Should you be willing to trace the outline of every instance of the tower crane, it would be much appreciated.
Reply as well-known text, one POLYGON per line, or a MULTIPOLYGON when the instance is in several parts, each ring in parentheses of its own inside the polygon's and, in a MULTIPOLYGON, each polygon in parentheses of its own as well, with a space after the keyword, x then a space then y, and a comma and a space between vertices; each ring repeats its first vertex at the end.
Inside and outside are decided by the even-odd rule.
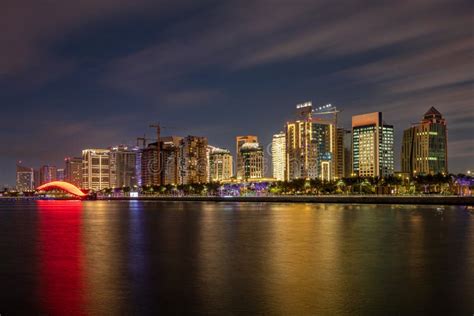
POLYGON ((331 104, 328 104, 320 107, 316 107, 312 110, 312 114, 315 115, 322 115, 333 114, 334 116, 334 123, 337 128, 337 121, 338 113, 340 112, 336 107, 331 104))
POLYGON ((142 145, 142 149, 144 149, 149 141, 156 141, 156 139, 151 138, 147 138, 145 134, 144 133, 143 137, 137 137, 136 140, 136 146, 139 147, 140 141, 142 145))

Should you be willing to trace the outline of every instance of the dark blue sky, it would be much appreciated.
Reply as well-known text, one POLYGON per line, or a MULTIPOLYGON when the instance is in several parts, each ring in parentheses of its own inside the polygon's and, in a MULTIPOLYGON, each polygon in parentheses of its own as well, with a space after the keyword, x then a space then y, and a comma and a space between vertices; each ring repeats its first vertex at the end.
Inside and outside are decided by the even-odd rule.
POLYGON ((349 129, 351 115, 382 110, 386 122, 395 125, 397 165, 402 131, 420 118, 430 106, 434 106, 446 116, 449 130, 449 166, 451 172, 463 172, 474 167, 474 124, 473 1, 467 1, 217 1, 151 1, 133 0, 39 1, 4 0, 0 4, 0 184, 14 184, 16 160, 34 167, 44 164, 62 165, 64 156, 78 156, 82 148, 105 147, 122 143, 134 144, 136 136, 154 133, 147 125, 157 121, 172 128, 163 134, 207 136, 211 144, 233 150, 235 136, 241 134, 257 134, 265 146, 270 141, 272 134, 282 129, 284 122, 292 117, 296 103, 311 100, 316 104, 332 103, 342 110, 341 124, 349 129))

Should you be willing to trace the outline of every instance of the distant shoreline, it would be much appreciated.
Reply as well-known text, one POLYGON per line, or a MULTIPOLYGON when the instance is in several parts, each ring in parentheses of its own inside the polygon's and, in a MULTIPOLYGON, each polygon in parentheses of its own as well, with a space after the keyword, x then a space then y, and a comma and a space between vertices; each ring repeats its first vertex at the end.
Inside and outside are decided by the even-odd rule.
MULTIPOLYGON (((367 195, 357 196, 352 195, 348 196, 253 196, 235 197, 231 196, 227 197, 215 196, 153 196, 131 197, 100 197, 96 200, 109 201, 174 201, 178 202, 182 201, 187 202, 267 202, 290 203, 324 203, 357 204, 392 204, 447 205, 474 205, 474 196, 385 196, 367 195)), ((42 200, 38 198, 18 197, 0 197, 0 201, 5 200, 42 200)))

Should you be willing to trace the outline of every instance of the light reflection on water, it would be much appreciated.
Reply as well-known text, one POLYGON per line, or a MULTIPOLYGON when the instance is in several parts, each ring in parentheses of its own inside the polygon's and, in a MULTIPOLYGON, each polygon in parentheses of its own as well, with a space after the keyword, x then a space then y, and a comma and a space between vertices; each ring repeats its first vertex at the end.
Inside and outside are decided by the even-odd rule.
POLYGON ((445 207, 442 211, 430 206, 313 204, 181 202, 38 201, 33 203, 18 202, 0 205, 0 284, 6 285, 0 292, 0 313, 11 314, 40 313, 55 315, 74 314, 150 314, 156 310, 178 313, 211 314, 227 313, 297 315, 313 314, 450 313, 471 313, 474 309, 474 216, 460 207, 445 207))

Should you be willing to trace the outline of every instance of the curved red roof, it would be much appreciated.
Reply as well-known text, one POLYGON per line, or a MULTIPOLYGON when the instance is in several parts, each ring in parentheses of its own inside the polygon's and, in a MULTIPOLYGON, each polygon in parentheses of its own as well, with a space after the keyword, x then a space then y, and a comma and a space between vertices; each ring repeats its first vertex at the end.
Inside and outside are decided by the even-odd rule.
POLYGON ((59 189, 76 196, 79 197, 84 197, 87 195, 79 189, 79 188, 72 184, 67 182, 61 181, 53 181, 40 186, 36 189, 39 191, 42 191, 55 189, 59 189))

